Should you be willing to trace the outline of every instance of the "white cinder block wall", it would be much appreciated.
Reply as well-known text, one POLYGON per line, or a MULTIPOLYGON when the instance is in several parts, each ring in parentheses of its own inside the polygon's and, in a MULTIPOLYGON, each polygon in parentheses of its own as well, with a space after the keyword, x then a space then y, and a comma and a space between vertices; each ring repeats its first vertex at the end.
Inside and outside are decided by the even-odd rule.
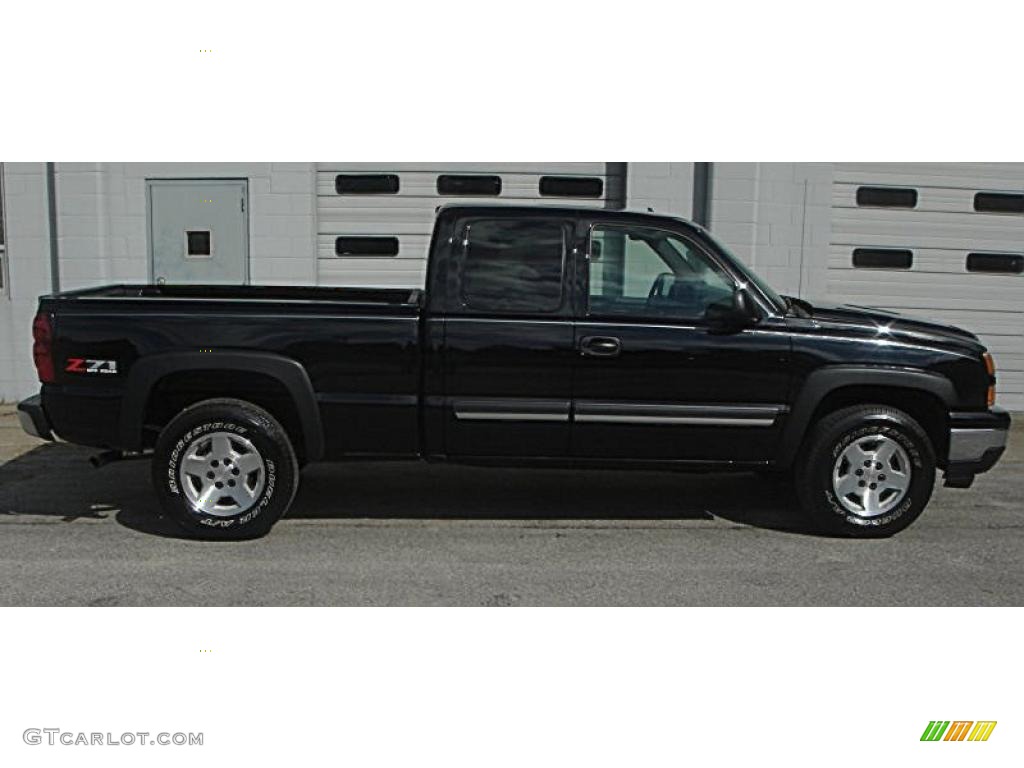
POLYGON ((691 161, 687 163, 628 163, 626 189, 628 207, 640 210, 652 209, 657 213, 665 213, 691 218, 693 206, 693 187, 694 165, 691 161))
POLYGON ((239 163, 232 164, 130 163, 57 163, 56 171, 62 291, 110 282, 146 282, 149 277, 145 180, 172 178, 248 178, 251 280, 259 284, 306 284, 315 283, 315 176, 313 164, 239 163))
POLYGON ((710 227, 717 237, 780 292, 796 296, 824 296, 831 221, 832 165, 825 163, 716 163, 713 170, 710 227))
POLYGON ((38 386, 31 356, 31 323, 36 309, 37 297, 50 291, 49 246, 45 163, 3 163, 4 216, 6 227, 6 258, 8 262, 8 284, 0 296, 0 400, 13 400, 34 391, 38 386))
MULTIPOLYGON (((832 163, 714 163, 711 180, 710 228, 732 251, 761 274, 781 292, 793 295, 824 297, 831 223, 832 163)), ((690 218, 693 211, 694 163, 631 163, 627 172, 628 207, 669 213, 690 218)))

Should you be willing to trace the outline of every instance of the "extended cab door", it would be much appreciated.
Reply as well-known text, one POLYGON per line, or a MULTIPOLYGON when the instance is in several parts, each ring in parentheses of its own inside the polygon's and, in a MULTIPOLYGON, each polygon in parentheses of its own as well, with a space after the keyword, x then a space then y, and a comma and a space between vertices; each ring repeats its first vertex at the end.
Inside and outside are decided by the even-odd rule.
POLYGON ((648 223, 617 219, 606 223, 597 218, 581 227, 587 255, 580 259, 579 283, 584 305, 575 334, 576 357, 572 454, 577 457, 688 461, 763 461, 772 457, 787 408, 789 337, 780 321, 776 325, 767 312, 755 326, 727 331, 711 326, 704 316, 709 304, 730 300, 738 281, 708 246, 680 229, 662 229, 648 223))
POLYGON ((574 336, 568 279, 572 265, 572 240, 575 222, 563 214, 486 209, 460 216, 452 225, 444 274, 431 283, 446 294, 439 310, 432 310, 427 319, 428 354, 440 363, 437 378, 428 371, 427 400, 427 432, 441 426, 445 454, 452 457, 564 457, 568 454, 574 336), (432 382, 439 382, 442 390, 439 401, 432 382))

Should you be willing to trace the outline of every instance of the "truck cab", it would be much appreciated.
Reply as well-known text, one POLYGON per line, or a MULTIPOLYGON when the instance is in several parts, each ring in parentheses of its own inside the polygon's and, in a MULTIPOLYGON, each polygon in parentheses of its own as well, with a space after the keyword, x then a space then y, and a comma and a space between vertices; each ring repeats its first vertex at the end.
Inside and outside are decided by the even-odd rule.
POLYGON ((782 306, 720 256, 703 230, 680 221, 642 214, 566 209, 529 209, 484 206, 445 208, 439 218, 428 279, 425 348, 438 358, 428 369, 426 395, 434 398, 443 444, 434 443, 431 450, 450 457, 564 459, 577 461, 730 463, 771 461, 781 434, 792 378, 789 340, 782 306))

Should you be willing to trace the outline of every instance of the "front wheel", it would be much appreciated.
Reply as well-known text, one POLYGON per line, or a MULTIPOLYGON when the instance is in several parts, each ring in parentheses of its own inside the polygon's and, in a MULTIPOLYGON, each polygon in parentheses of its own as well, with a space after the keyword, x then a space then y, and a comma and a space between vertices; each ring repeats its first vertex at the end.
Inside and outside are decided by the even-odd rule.
POLYGON ((189 534, 200 538, 247 539, 263 536, 288 509, 298 488, 299 469, 294 450, 285 430, 268 412, 251 403, 233 399, 213 399, 200 402, 185 409, 162 430, 155 447, 152 462, 152 480, 165 513, 189 534))
POLYGON ((846 408, 829 415, 816 425, 797 458, 797 490, 803 509, 830 531, 853 537, 884 537, 899 532, 908 526, 922 513, 930 498, 934 486, 936 467, 934 448, 922 427, 907 413, 888 406, 870 405, 846 408))

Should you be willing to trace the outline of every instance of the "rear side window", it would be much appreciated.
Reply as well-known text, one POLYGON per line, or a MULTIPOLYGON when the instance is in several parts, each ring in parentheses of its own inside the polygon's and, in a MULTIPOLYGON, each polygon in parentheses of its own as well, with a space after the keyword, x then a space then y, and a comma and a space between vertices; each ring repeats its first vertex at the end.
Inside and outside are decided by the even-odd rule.
POLYGON ((473 220, 467 227, 462 269, 461 296, 463 307, 475 310, 505 313, 552 313, 559 309, 562 301, 566 242, 565 225, 556 221, 516 219, 473 220))

